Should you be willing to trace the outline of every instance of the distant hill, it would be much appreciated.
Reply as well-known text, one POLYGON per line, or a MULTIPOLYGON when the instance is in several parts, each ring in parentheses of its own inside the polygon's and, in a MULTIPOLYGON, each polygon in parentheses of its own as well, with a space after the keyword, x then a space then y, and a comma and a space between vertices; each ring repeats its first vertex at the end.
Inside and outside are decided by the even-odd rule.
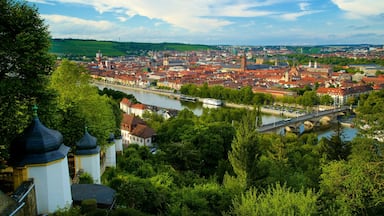
POLYGON ((167 50, 172 51, 193 51, 212 49, 217 49, 217 46, 199 45, 176 43, 147 43, 125 42, 103 41, 91 40, 69 39, 52 39, 52 42, 50 52, 58 56, 65 57, 80 57, 84 56, 89 57, 94 57, 96 53, 100 50, 104 56, 113 56, 136 55, 145 55, 149 51, 163 51, 167 50))

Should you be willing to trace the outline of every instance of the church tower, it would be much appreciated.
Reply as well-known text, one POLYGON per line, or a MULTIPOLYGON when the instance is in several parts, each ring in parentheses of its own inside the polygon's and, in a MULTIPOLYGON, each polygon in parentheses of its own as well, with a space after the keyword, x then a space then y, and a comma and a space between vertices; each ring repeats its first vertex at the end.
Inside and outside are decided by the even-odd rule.
POLYGON ((241 69, 240 67, 241 72, 245 72, 246 70, 247 65, 247 61, 245 53, 244 53, 241 58, 241 66, 240 64, 241 69))
POLYGON ((24 131, 22 135, 14 140, 11 145, 10 165, 14 168, 14 185, 16 189, 24 180, 32 179, 35 185, 37 209, 38 214, 43 214, 52 213, 61 208, 72 205, 72 199, 67 155, 70 148, 63 144, 63 135, 58 131, 47 128, 41 123, 37 115, 37 106, 34 106, 33 111, 34 111, 32 123, 24 131))
POLYGON ((100 171, 100 146, 97 145, 97 141, 96 137, 92 136, 88 132, 86 127, 84 136, 76 143, 75 160, 75 165, 76 173, 82 170, 86 173, 90 174, 95 184, 99 184, 101 183, 100 176, 101 176, 100 171))

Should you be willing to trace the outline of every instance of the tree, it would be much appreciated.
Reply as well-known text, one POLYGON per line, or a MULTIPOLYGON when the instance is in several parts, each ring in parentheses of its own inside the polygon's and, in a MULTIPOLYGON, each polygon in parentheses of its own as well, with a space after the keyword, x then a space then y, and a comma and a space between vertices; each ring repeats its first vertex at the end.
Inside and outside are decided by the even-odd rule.
POLYGON ((376 91, 372 92, 367 96, 361 95, 359 102, 359 105, 357 109, 357 120, 356 122, 359 127, 362 128, 361 133, 366 136, 381 139, 383 138, 384 118, 382 114, 384 111, 384 90, 376 91))
POLYGON ((333 98, 329 95, 324 95, 320 96, 320 104, 325 105, 332 105, 334 102, 333 98))
POLYGON ((333 135, 329 138, 322 138, 320 141, 318 146, 320 154, 322 154, 326 159, 330 161, 335 160, 347 160, 351 150, 351 146, 349 142, 344 140, 344 136, 341 125, 339 122, 333 135))
POLYGON ((303 189, 298 192, 294 192, 291 188, 284 186, 286 185, 281 186, 277 184, 272 187, 268 187, 268 189, 260 193, 260 192, 253 188, 252 188, 240 196, 235 198, 233 201, 233 206, 231 210, 228 215, 244 216, 249 215, 259 216, 270 215, 317 215, 317 208, 316 204, 318 195, 310 190, 306 191, 303 189))
POLYGON ((232 148, 228 155, 229 160, 238 179, 240 183, 245 184, 244 186, 247 187, 253 185, 256 179, 256 165, 259 155, 259 151, 258 146, 260 141, 256 128, 253 115, 250 116, 244 116, 242 120, 236 129, 235 137, 232 143, 232 148))
POLYGON ((106 95, 100 96, 96 87, 89 85, 90 77, 85 68, 73 62, 64 59, 59 66, 54 72, 51 77, 50 88, 58 92, 57 102, 58 106, 57 116, 57 120, 54 124, 62 133, 66 144, 74 147, 74 144, 81 138, 84 133, 84 127, 87 126, 90 133, 98 139, 98 144, 107 145, 106 140, 111 133, 115 131, 116 125, 115 117, 112 104, 113 104, 112 99, 107 97, 106 95))
POLYGON ((329 206, 328 200, 334 203, 336 209, 343 209, 353 215, 380 215, 384 210, 384 196, 383 157, 382 153, 383 149, 383 144, 372 139, 361 137, 353 140, 352 143, 352 152, 348 161, 333 161, 324 165, 322 168, 323 172, 321 176, 320 188, 323 193, 321 199, 325 206, 329 206))
MULTIPOLYGON (((50 45, 50 37, 46 26, 38 13, 36 8, 29 6, 26 2, 9 0, 0 0, 0 67, 0 117, 2 121, 0 128, 0 161, 8 159, 8 147, 10 143, 28 124, 31 118, 31 108, 34 103, 38 103, 40 108, 39 113, 48 113, 51 99, 54 95, 50 92, 45 90, 47 82, 47 77, 50 73, 53 62, 52 56, 48 53, 50 45)), ((49 119, 49 115, 40 115, 42 121, 49 119)))
POLYGON ((315 91, 305 91, 302 97, 302 102, 300 103, 304 106, 309 106, 318 105, 320 100, 318 96, 317 96, 315 91))

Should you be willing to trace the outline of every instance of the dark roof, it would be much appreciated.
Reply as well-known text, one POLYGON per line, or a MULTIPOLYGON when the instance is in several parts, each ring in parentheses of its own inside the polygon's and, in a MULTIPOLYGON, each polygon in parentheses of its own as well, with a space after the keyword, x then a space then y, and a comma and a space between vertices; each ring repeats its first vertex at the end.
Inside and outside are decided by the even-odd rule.
POLYGON ((96 199, 98 207, 101 208, 109 208, 113 206, 114 204, 115 199, 116 191, 111 188, 110 187, 98 184, 72 184, 71 187, 72 197, 74 204, 81 204, 82 201, 88 199, 96 199))
POLYGON ((21 136, 12 141, 11 147, 10 164, 14 166, 23 166, 29 164, 35 164, 46 163, 60 159, 64 158, 67 154, 70 148, 63 144, 63 137, 60 132, 46 127, 42 124, 37 116, 35 116, 30 125, 24 131, 21 136))
POLYGON ((107 142, 110 143, 114 141, 115 137, 113 133, 110 133, 109 138, 108 136, 107 142))
POLYGON ((96 154, 100 152, 100 146, 97 146, 97 138, 89 134, 87 130, 84 135, 76 144, 76 150, 75 154, 78 155, 89 155, 96 154))

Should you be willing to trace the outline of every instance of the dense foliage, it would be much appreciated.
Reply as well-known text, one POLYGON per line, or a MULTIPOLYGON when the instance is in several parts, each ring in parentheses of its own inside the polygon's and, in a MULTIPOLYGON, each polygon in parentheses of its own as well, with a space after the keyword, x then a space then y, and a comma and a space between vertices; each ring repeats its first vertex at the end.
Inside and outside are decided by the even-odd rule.
POLYGON ((71 59, 76 58, 82 59, 84 56, 93 58, 99 50, 103 55, 108 56, 115 56, 138 55, 146 55, 148 51, 167 51, 165 50, 174 51, 191 51, 213 49, 211 48, 217 49, 216 47, 205 45, 198 45, 175 43, 148 43, 126 42, 104 41, 91 40, 69 39, 52 39, 52 45, 50 51, 54 54, 59 56, 71 59))
MULTIPOLYGON (((334 65, 337 69, 341 69, 341 66, 345 66, 357 64, 376 64, 384 66, 384 60, 379 58, 374 59, 360 58, 351 58, 339 57, 335 56, 327 57, 315 58, 310 55, 302 54, 292 54, 285 56, 288 57, 288 58, 291 65, 299 64, 306 65, 311 61, 313 62, 316 61, 321 64, 334 65)), ((357 71, 353 71, 351 72, 355 72, 357 71)))
MULTIPOLYGON (((289 133, 284 135, 272 134, 260 134, 255 131, 257 111, 226 109, 213 110, 206 109, 200 117, 194 116, 189 110, 183 110, 177 117, 165 120, 155 116, 147 115, 147 120, 153 117, 151 124, 161 121, 158 127, 157 151, 153 153, 146 147, 130 145, 119 160, 118 169, 107 170, 104 181, 117 190, 119 195, 119 208, 133 208, 148 215, 380 215, 383 210, 384 177, 382 167, 383 157, 381 153, 383 146, 381 142, 360 135, 350 142, 344 140, 339 124, 331 137, 318 140, 317 134, 307 133, 300 136, 289 133)), ((373 93, 366 98, 374 97, 379 104, 384 99, 380 93, 373 93)), ((361 106, 358 120, 364 119, 365 112, 361 106)))
POLYGON ((34 103, 38 103, 40 108, 39 113, 45 113, 42 117, 43 121, 49 118, 49 112, 48 108, 54 95, 45 89, 47 82, 47 77, 50 73, 53 63, 52 59, 48 52, 50 42, 49 33, 46 26, 38 13, 36 8, 31 7, 23 1, 1 0, 0 5, 0 88, 0 117, 2 122, 0 128, 0 169, 3 163, 3 160, 8 158, 8 147, 13 139, 26 128, 32 117, 32 107, 34 103))
POLYGON ((271 94, 267 94, 257 93, 253 93, 251 87, 247 86, 240 89, 235 89, 227 88, 217 85, 211 87, 206 83, 201 86, 198 86, 194 84, 187 84, 182 86, 180 90, 182 94, 205 98, 214 98, 227 101, 228 102, 243 104, 251 104, 249 105, 258 104, 260 105, 265 104, 271 104, 274 100, 271 94))
POLYGON ((87 127, 89 132, 98 139, 98 144, 103 145, 107 145, 106 141, 110 134, 114 132, 116 128, 120 126, 115 120, 116 116, 121 121, 121 115, 115 101, 105 95, 99 95, 97 87, 90 85, 90 77, 85 68, 78 64, 67 60, 63 60, 51 76, 49 87, 57 92, 58 96, 56 100, 56 107, 55 118, 51 119, 51 123, 52 127, 57 128, 63 135, 65 144, 75 148, 75 144, 84 134, 84 128, 87 127), (117 111, 113 112, 114 107, 117 111))
POLYGON ((250 86, 247 86, 240 89, 235 89, 227 88, 218 85, 210 86, 206 83, 201 86, 193 84, 186 84, 181 87, 180 93, 196 97, 209 98, 213 98, 223 100, 230 103, 253 105, 263 105, 272 104, 275 102, 280 102, 288 104, 295 104, 307 107, 318 105, 332 105, 334 101, 329 95, 319 96, 317 95, 315 90, 308 86, 303 88, 291 89, 297 93, 297 96, 286 96, 279 98, 274 97, 270 94, 258 93, 253 92, 250 86))

